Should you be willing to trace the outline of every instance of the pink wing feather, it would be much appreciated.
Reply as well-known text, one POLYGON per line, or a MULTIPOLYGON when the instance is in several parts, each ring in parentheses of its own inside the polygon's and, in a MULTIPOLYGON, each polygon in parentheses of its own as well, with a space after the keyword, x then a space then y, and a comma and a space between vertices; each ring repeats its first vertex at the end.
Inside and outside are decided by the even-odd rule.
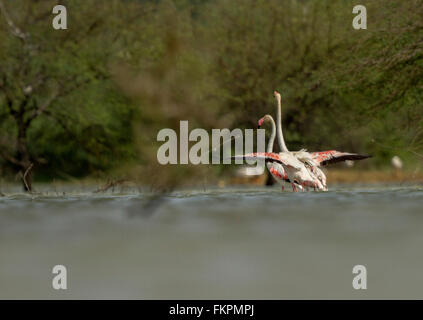
POLYGON ((348 160, 360 160, 372 157, 369 155, 363 155, 352 153, 342 152, 335 150, 329 150, 327 151, 313 152, 311 153, 314 160, 323 166, 330 164, 348 160))

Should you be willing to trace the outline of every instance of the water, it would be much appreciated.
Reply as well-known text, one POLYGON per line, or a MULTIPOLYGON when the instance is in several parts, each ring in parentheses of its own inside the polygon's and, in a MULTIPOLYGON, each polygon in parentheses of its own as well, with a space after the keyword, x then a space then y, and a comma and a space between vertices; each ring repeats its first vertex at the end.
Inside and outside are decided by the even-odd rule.
POLYGON ((332 187, 332 191, 325 193, 282 193, 277 189, 254 188, 212 189, 193 191, 180 191, 151 201, 149 196, 130 190, 116 193, 94 194, 88 192, 44 193, 40 195, 25 195, 11 192, 0 198, 0 298, 128 298, 147 299, 166 298, 170 299, 207 298, 233 299, 334 298, 423 298, 423 188, 418 186, 396 187, 371 186, 351 187, 332 187), (68 291, 52 290, 52 267, 58 264, 66 265, 68 272, 68 291), (358 264, 367 266, 367 290, 354 290, 352 268, 358 264))

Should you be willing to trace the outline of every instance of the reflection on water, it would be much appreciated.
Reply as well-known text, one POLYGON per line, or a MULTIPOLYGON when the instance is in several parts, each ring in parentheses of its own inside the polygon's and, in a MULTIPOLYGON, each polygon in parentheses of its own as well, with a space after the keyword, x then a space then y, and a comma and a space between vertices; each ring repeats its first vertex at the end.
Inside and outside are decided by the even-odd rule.
POLYGON ((332 191, 325 193, 282 193, 277 189, 225 189, 177 192, 153 200, 148 196, 127 189, 124 193, 103 194, 81 193, 68 191, 64 194, 55 192, 32 195, 9 193, 0 198, 0 298, 245 298, 423 298, 423 187, 332 187, 332 191), (52 266, 64 264, 68 270, 68 290, 58 292, 51 288, 52 266), (366 265, 368 275, 368 291, 357 291, 352 288, 352 267, 358 264, 366 265))

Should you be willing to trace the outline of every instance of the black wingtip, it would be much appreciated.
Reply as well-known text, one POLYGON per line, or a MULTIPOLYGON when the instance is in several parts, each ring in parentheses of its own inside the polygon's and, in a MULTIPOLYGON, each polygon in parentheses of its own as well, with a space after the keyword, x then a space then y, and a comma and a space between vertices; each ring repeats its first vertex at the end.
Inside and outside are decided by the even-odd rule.
POLYGON ((335 163, 344 161, 349 160, 354 161, 358 160, 362 160, 373 157, 372 156, 372 155, 351 154, 344 154, 346 155, 342 155, 342 156, 329 159, 322 161, 321 164, 323 166, 330 164, 334 164, 335 163))
POLYGON ((354 160, 360 160, 370 158, 372 158, 372 155, 363 155, 357 154, 356 156, 358 157, 354 160))

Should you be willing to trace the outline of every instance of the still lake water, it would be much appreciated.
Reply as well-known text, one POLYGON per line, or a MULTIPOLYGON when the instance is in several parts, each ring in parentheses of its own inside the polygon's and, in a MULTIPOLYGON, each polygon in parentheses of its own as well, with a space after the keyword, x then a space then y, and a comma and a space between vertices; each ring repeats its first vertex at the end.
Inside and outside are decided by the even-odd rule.
POLYGON ((179 191, 153 201, 134 190, 102 194, 67 190, 65 195, 53 192, 36 195, 26 195, 2 190, 6 195, 0 198, 0 298, 53 298, 57 299, 80 298, 194 299, 211 298, 229 299, 338 298, 423 298, 423 186, 330 186, 331 191, 324 193, 284 193, 272 188, 234 188, 179 191), (68 291, 52 290, 52 267, 59 264, 66 265, 68 273, 68 291), (367 290, 354 290, 352 268, 360 264, 367 267, 367 290))

